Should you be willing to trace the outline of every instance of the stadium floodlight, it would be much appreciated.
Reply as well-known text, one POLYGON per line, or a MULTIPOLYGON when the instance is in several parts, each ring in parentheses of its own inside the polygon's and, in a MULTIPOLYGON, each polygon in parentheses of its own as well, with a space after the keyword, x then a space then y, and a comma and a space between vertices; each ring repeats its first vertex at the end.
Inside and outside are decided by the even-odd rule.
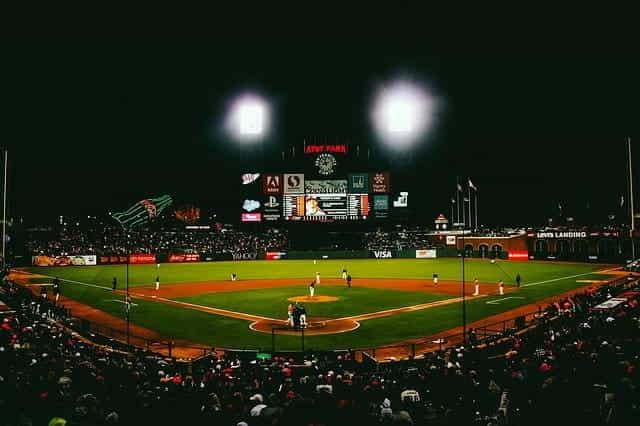
POLYGON ((235 139, 241 141, 257 141, 263 138, 267 135, 269 130, 270 108, 268 102, 260 96, 255 94, 244 94, 235 98, 231 103, 226 119, 226 128, 229 134, 235 139))
POLYGON ((436 98, 422 86, 407 80, 398 80, 382 87, 376 95, 374 101, 371 114, 373 126, 380 140, 393 147, 402 148, 409 146, 427 133, 432 126, 436 107, 436 98))

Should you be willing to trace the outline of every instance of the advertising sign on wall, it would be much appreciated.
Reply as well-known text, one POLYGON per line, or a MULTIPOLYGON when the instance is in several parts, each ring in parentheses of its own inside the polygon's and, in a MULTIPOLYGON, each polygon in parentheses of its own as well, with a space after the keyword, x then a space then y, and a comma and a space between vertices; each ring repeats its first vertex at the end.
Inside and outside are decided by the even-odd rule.
POLYGON ((130 258, 130 263, 133 264, 149 264, 156 263, 156 255, 154 254, 132 254, 128 257, 130 258))
POLYGON ((284 174, 284 194, 304 194, 305 184, 304 174, 297 173, 299 174, 284 174))
POLYGON ((286 253, 284 252, 266 252, 265 260, 279 260, 286 256, 286 253))
POLYGON ((281 216, 282 206, 282 198, 275 195, 268 195, 265 200, 263 204, 263 219, 266 221, 275 221, 279 220, 281 216))
POLYGON ((168 258, 169 263, 190 262, 196 262, 200 261, 200 255, 196 253, 197 254, 170 254, 168 258))
POLYGON ((508 259, 511 260, 529 260, 529 255, 528 250, 509 250, 508 253, 508 259))
POLYGON ((75 255, 73 256, 32 256, 32 265, 37 266, 90 266, 97 265, 97 255, 75 255))
POLYGON ((389 172, 381 172, 379 173, 375 173, 371 174, 370 180, 371 190, 370 192, 375 193, 386 193, 390 192, 390 177, 389 172))
POLYGON ((350 174, 348 178, 348 192, 352 194, 365 194, 369 192, 369 178, 368 174, 364 173, 357 174, 350 174))
POLYGON ((436 258, 437 256, 437 251, 434 249, 418 249, 420 250, 416 250, 416 252, 415 257, 419 259, 432 258, 436 258))
POLYGON ((261 220, 261 213, 242 213, 241 216, 241 221, 244 222, 260 222, 261 220))
POLYGON ((282 175, 278 174, 265 174, 263 180, 263 192, 266 194, 281 194, 283 189, 282 184, 282 175))

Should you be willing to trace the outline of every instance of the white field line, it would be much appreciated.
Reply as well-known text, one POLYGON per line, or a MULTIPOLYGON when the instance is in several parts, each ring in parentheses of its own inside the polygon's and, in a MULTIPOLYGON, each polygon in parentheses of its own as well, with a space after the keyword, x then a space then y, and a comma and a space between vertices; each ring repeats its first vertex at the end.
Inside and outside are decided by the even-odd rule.
MULTIPOLYGON (((109 301, 119 303, 126 304, 126 302, 121 300, 115 299, 107 299, 104 301, 109 301)), ((131 306, 138 306, 138 304, 132 303, 131 302, 131 306)))
POLYGON ((511 299, 523 299, 526 297, 514 296, 510 296, 502 298, 491 300, 492 301, 487 301, 486 304, 499 304, 499 302, 504 300, 511 299))
POLYGON ((579 277, 593 274, 604 273, 619 269, 620 268, 611 268, 611 269, 595 271, 568 276, 553 279, 536 282, 527 284, 524 284, 520 287, 525 287, 544 284, 555 282, 567 279, 575 278, 579 277))

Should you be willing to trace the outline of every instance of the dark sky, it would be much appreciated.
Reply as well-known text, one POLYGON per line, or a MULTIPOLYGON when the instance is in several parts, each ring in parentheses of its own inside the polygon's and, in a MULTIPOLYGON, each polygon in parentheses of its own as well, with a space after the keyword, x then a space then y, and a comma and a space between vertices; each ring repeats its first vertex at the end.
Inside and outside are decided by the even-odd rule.
POLYGON ((48 221, 60 214, 93 214, 120 209, 146 196, 172 193, 178 202, 190 202, 222 210, 237 196, 232 192, 240 171, 255 165, 260 153, 233 146, 213 130, 222 119, 226 100, 241 89, 255 89, 269 96, 275 104, 275 134, 263 149, 277 153, 283 145, 299 143, 303 137, 320 136, 367 144, 390 163, 395 189, 409 189, 414 208, 430 221, 439 212, 447 213, 456 176, 471 177, 481 191, 481 222, 488 224, 539 224, 556 212, 560 201, 568 214, 585 219, 587 202, 595 219, 604 220, 626 190, 625 137, 638 138, 638 107, 640 99, 640 67, 634 56, 590 54, 588 50, 531 53, 512 49, 496 54, 429 49, 417 41, 400 50, 388 45, 287 48, 263 46, 259 48, 127 49, 86 48, 10 49, 3 52, 2 143, 10 149, 10 212, 33 220, 48 221), (374 87, 401 74, 426 82, 444 105, 434 130, 412 153, 385 153, 373 140, 367 116, 374 87))

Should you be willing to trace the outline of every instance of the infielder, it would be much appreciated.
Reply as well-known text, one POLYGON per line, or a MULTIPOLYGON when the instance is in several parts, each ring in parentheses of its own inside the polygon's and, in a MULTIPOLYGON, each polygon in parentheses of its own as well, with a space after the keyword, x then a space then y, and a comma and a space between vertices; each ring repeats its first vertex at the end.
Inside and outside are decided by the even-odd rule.
POLYGON ((306 328, 307 324, 306 317, 306 308, 303 306, 305 305, 300 305, 300 327, 305 328, 306 328))
POLYGON ((55 296, 55 299, 56 303, 58 302, 60 294, 60 282, 58 278, 56 277, 53 281, 53 292, 55 296))
POLYGON ((294 319, 293 315, 294 311, 294 307, 292 303, 291 302, 288 306, 287 310, 288 318, 287 324, 291 327, 294 327, 294 319))
POLYGON ((479 282, 477 278, 475 278, 474 281, 474 291, 473 296, 478 296, 479 294, 479 282))

